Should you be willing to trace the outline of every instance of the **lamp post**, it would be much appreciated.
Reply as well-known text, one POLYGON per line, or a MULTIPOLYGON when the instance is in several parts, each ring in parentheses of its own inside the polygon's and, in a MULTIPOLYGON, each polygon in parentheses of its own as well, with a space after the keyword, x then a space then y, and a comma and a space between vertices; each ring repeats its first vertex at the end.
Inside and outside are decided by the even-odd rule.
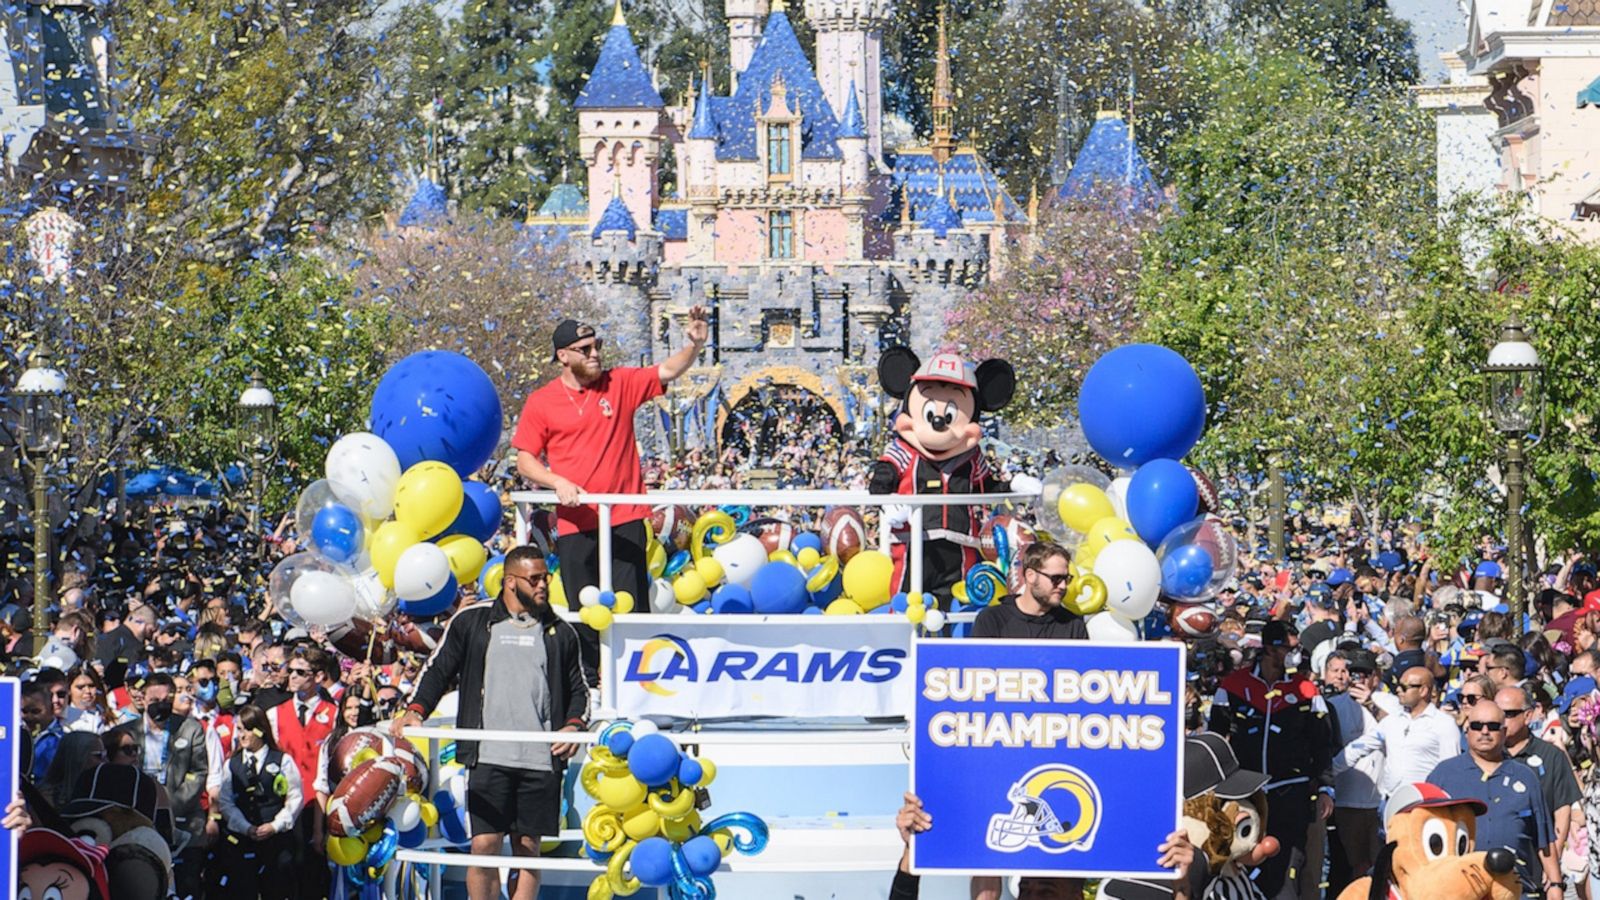
POLYGON ((22 447, 33 470, 34 584, 33 627, 35 652, 42 650, 51 631, 47 615, 50 606, 51 528, 48 500, 48 460, 61 446, 63 434, 62 422, 65 414, 66 378, 62 372, 54 368, 48 350, 40 349, 34 353, 32 366, 22 374, 14 390, 21 402, 19 427, 22 447))
POLYGON ((1515 315, 1502 326, 1499 342, 1491 350, 1484 370, 1488 383, 1488 409, 1495 426, 1508 440, 1505 481, 1507 496, 1507 598, 1516 622, 1521 623, 1525 608, 1521 510, 1524 500, 1524 437, 1535 428, 1542 415, 1542 365, 1537 352, 1527 339, 1519 319, 1515 315))
POLYGON ((247 451, 251 457, 252 501, 249 518, 249 531, 259 537, 261 508, 263 503, 263 490, 264 470, 269 457, 274 435, 276 404, 272 392, 266 388, 259 370, 251 375, 249 385, 241 394, 238 401, 239 420, 247 451))

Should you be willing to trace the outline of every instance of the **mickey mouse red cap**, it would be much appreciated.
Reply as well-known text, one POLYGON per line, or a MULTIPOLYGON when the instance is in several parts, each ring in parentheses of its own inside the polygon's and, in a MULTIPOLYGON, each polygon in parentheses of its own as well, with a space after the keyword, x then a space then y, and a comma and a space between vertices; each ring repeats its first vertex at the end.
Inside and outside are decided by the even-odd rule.
POLYGON ((928 382, 941 382, 961 386, 971 390, 976 390, 977 384, 974 373, 956 353, 939 353, 922 363, 911 379, 913 383, 928 382))

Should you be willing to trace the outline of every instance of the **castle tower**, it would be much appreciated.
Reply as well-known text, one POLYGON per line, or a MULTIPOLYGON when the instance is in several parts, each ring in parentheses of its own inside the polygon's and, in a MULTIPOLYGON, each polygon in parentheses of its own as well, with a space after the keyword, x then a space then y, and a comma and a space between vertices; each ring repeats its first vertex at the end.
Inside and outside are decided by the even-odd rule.
POLYGON ((848 231, 845 245, 852 255, 862 254, 865 244, 865 222, 870 202, 869 167, 870 140, 857 98, 854 82, 849 85, 845 109, 837 137, 842 160, 842 177, 844 212, 848 231))
POLYGON ((620 195, 635 222, 652 223, 658 200, 658 173, 661 151, 663 102, 639 56, 618 0, 610 28, 593 71, 574 104, 578 113, 580 150, 588 170, 590 227, 597 226, 611 200, 620 195))
POLYGON ((911 345, 918 348, 938 346, 942 339, 946 317, 959 299, 982 284, 987 276, 989 245, 984 236, 969 230, 945 191, 942 176, 939 188, 920 221, 896 235, 896 259, 905 266, 904 280, 910 293, 909 326, 911 345))
POLYGON ((946 4, 941 3, 938 16, 936 66, 932 103, 933 135, 930 145, 934 158, 941 166, 950 159, 956 148, 953 136, 953 113, 954 99, 949 62, 946 22, 946 4))
POLYGON ((842 115, 852 97, 859 105, 864 121, 868 151, 873 159, 882 159, 882 31, 893 12, 893 0, 805 0, 804 12, 816 31, 816 73, 835 115, 842 115))
POLYGON ((690 206, 688 225, 688 261, 698 263, 711 263, 715 257, 715 232, 717 216, 717 179, 716 146, 717 130, 711 111, 712 100, 709 73, 703 73, 701 90, 698 96, 686 142, 686 165, 682 176, 690 206))
MULTIPOLYGON (((730 96, 736 88, 739 76, 747 67, 761 38, 763 25, 769 11, 769 0, 725 0, 725 10, 730 38, 730 96)), ((778 0, 778 6, 782 6, 783 0, 778 0)))

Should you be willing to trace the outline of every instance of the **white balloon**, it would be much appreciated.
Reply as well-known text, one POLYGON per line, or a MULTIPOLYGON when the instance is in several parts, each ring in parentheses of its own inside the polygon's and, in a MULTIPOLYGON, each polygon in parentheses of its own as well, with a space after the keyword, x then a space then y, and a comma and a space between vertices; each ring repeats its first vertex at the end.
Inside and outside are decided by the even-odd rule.
POLYGON ((749 588, 758 570, 769 561, 765 547, 756 536, 748 534, 740 534, 725 544, 718 546, 711 555, 723 566, 727 583, 749 588))
POLYGON ((946 623, 946 615, 942 610, 935 608, 927 610, 923 622, 924 628, 930 632, 937 632, 942 630, 946 623))
POLYGON ((389 816, 393 821, 396 829, 402 833, 413 830, 421 821, 421 805, 408 797, 402 797, 396 801, 389 811, 389 816))
POLYGON ((294 581, 290 589, 290 605, 308 625, 326 628, 347 622, 355 613, 355 593, 349 577, 335 572, 310 570, 302 572, 294 581))
POLYGON ((342 502, 370 518, 385 519, 394 511, 394 497, 401 474, 399 460, 391 447, 375 434, 358 432, 343 436, 330 448, 325 464, 325 473, 334 493, 342 502))
POLYGON ((675 614, 680 612, 684 607, 677 602, 672 583, 668 579, 658 578, 652 582, 649 599, 651 611, 656 614, 675 614))
POLYGON ((355 598, 355 616, 365 620, 376 620, 385 618, 393 611, 399 599, 384 587, 376 571, 368 568, 353 580, 353 587, 355 598))
POLYGON ((1133 623, 1109 611, 1102 611, 1090 616, 1085 622, 1090 640, 1112 642, 1131 642, 1139 640, 1137 631, 1133 623))
POLYGON ((600 599, 600 591, 598 587, 594 585, 587 585, 580 589, 578 597, 581 606, 586 607, 591 607, 597 605, 600 599))
POLYGON ((451 574, 449 559, 442 549, 430 542, 422 542, 405 549, 396 564, 394 578, 394 591, 399 600, 418 601, 433 597, 445 588, 451 574))
POLYGON ((1105 547, 1096 558, 1093 565, 1093 572, 1104 582, 1107 592, 1106 609, 1117 613, 1128 621, 1139 621, 1151 612, 1159 596, 1161 581, 1161 569, 1154 552, 1144 542, 1137 540, 1114 541, 1105 547))
POLYGON ((1110 484, 1105 491, 1113 506, 1114 511, 1117 516, 1125 520, 1128 518, 1126 493, 1131 482, 1131 476, 1124 475, 1112 480, 1110 484))
POLYGON ((647 719, 635 720, 631 725, 631 732, 636 740, 647 735, 658 733, 659 729, 655 722, 647 719))

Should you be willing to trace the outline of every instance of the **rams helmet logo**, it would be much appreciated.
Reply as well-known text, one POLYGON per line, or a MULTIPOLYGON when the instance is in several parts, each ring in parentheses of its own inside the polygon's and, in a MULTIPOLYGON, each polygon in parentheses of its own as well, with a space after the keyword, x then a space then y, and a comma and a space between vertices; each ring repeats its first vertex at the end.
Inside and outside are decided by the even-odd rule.
POLYGON ((1053 763, 1034 768, 1013 784, 1006 795, 1012 810, 991 817, 986 843, 990 849, 1005 852, 1017 852, 1032 846, 1050 853, 1091 849, 1102 815, 1101 797, 1097 785, 1080 770, 1063 764, 1053 763))

